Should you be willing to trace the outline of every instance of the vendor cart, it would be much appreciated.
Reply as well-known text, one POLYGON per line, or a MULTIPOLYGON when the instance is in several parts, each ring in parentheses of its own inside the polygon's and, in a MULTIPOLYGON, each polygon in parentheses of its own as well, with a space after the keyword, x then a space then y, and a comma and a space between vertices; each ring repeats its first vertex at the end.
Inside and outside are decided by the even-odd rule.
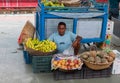
POLYGON ((80 42, 84 43, 99 42, 100 42, 104 41, 106 33, 106 29, 108 16, 108 7, 107 3, 97 3, 97 2, 93 0, 89 0, 91 1, 91 6, 87 6, 73 7, 55 7, 43 6, 45 5, 41 3, 41 0, 38 0, 38 6, 36 14, 36 25, 37 37, 41 40, 47 39, 51 34, 57 30, 57 26, 58 22, 63 21, 67 24, 67 29, 83 37, 82 41, 80 42))

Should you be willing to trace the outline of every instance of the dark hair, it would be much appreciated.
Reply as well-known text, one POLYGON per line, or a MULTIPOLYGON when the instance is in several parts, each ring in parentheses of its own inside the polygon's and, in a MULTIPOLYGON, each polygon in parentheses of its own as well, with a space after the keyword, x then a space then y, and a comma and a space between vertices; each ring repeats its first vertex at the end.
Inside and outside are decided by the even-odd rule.
POLYGON ((59 22, 58 27, 61 25, 64 25, 66 28, 66 24, 63 22, 59 22))

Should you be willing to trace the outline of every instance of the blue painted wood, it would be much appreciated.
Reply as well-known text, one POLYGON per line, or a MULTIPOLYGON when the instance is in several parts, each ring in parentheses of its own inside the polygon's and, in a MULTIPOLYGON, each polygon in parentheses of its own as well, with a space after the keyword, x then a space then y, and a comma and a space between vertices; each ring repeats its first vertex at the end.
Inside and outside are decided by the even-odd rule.
POLYGON ((36 32, 36 36, 40 41, 40 34, 37 30, 36 32))
POLYGON ((107 20, 108 16, 108 6, 106 4, 104 7, 104 11, 107 13, 103 16, 103 23, 102 27, 101 36, 102 41, 106 40, 105 39, 106 31, 107 26, 107 22, 108 18, 107 20))
POLYGON ((87 43, 96 42, 102 42, 102 39, 98 38, 84 38, 80 41, 83 43, 87 43))
POLYGON ((40 18, 41 20, 40 19, 41 23, 40 26, 41 24, 40 33, 40 37, 41 39, 39 40, 44 40, 45 38, 45 21, 43 13, 40 18))
POLYGON ((77 23, 78 19, 77 18, 73 20, 73 33, 77 34, 76 33, 77 27, 77 23))
POLYGON ((85 12, 83 13, 92 12, 97 12, 95 11, 100 12, 104 12, 99 10, 104 8, 102 7, 92 7, 94 8, 90 7, 92 8, 86 7, 63 7, 65 8, 61 7, 54 7, 44 6, 44 5, 39 3, 38 6, 42 9, 40 10, 44 10, 46 12, 56 12, 69 13, 67 12, 72 13, 78 13, 76 12, 80 13, 85 12), (99 9, 97 10, 88 10, 90 9, 99 9))
POLYGON ((41 23, 40 19, 41 21, 40 17, 41 15, 38 11, 38 17, 35 19, 38 19, 38 30, 37 30, 40 34, 41 23))
POLYGON ((35 21, 36 25, 36 31, 38 31, 39 25, 39 20, 38 22, 39 19, 38 12, 36 12, 36 17, 35 21))

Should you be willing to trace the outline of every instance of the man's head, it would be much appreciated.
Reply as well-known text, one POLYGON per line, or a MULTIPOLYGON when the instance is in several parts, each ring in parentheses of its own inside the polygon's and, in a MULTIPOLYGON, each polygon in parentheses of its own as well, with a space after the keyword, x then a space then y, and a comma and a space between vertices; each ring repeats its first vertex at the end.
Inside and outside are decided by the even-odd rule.
POLYGON ((59 35, 63 36, 65 33, 66 28, 66 24, 63 22, 59 22, 58 27, 58 31, 59 35))

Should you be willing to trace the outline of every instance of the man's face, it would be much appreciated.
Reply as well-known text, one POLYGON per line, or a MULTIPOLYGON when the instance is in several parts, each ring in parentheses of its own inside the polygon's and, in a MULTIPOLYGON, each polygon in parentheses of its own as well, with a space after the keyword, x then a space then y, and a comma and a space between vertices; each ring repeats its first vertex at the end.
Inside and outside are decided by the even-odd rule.
POLYGON ((66 27, 63 25, 59 25, 58 28, 59 35, 63 36, 65 33, 66 27))

